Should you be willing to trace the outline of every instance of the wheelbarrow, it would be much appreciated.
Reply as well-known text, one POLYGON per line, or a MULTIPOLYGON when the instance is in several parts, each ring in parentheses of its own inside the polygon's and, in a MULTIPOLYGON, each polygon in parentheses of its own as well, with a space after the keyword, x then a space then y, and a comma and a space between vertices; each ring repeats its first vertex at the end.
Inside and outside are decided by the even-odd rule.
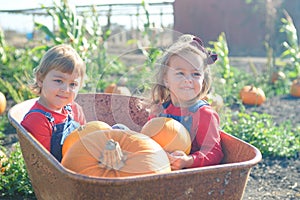
MULTIPOLYGON (((124 200, 129 199, 162 199, 166 200, 207 199, 242 199, 250 172, 252 167, 258 163, 262 157, 260 151, 255 147, 231 135, 221 131, 221 139, 224 152, 224 158, 221 164, 213 166, 173 171, 169 173, 155 174, 118 178, 113 178, 91 177, 84 175, 78 174, 64 167, 29 133, 20 125, 21 120, 37 99, 30 99, 16 105, 9 110, 8 117, 11 124, 16 128, 22 152, 30 179, 37 199, 54 199, 58 200, 73 199, 120 199, 124 200)), ((99 93, 95 94, 78 94, 76 100, 83 108, 87 121, 98 120, 103 121, 111 125, 118 123, 126 124, 131 129, 135 131, 140 131, 142 126, 146 123, 148 115, 146 107, 147 101, 137 97, 113 94, 99 93)))

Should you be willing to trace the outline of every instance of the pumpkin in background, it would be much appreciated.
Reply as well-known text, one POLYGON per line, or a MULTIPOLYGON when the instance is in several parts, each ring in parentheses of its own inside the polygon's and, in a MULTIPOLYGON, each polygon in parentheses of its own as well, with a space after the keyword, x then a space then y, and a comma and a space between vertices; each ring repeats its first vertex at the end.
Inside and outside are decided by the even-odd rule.
POLYGON ((120 94, 130 96, 131 94, 130 90, 126 87, 124 86, 120 86, 114 83, 113 83, 109 85, 105 88, 104 93, 109 93, 120 94))
POLYGON ((76 129, 67 136, 63 144, 62 149, 62 156, 64 156, 67 150, 77 141, 81 139, 81 138, 89 133, 101 130, 107 130, 112 129, 111 126, 106 123, 102 121, 90 121, 76 129))
POLYGON ((297 79, 292 82, 292 84, 290 90, 290 94, 295 97, 300 97, 300 78, 297 79))
POLYGON ((130 130, 123 130, 114 129, 110 130, 106 130, 90 133, 72 145, 63 158, 61 163, 65 167, 77 173, 97 177, 108 177, 112 178, 133 176, 138 175, 158 173, 166 173, 171 171, 169 160, 165 151, 153 140, 147 136, 130 130))
POLYGON ((150 137, 154 140, 166 151, 170 153, 175 151, 178 150, 184 151, 187 155, 190 153, 191 147, 191 140, 190 135, 187 129, 179 122, 171 118, 162 117, 158 117, 150 120, 142 127, 141 133, 142 133, 150 137))
POLYGON ((264 93, 262 89, 254 87, 255 86, 251 86, 247 85, 249 86, 244 86, 240 91, 240 97, 243 103, 243 104, 250 105, 261 105, 264 101, 265 103, 266 98, 264 93))
POLYGON ((104 91, 104 93, 113 93, 117 86, 115 83, 112 83, 106 87, 104 91))
POLYGON ((6 108, 6 102, 7 104, 6 99, 6 98, 2 92, 0 92, 0 114, 4 113, 4 112, 6 108))

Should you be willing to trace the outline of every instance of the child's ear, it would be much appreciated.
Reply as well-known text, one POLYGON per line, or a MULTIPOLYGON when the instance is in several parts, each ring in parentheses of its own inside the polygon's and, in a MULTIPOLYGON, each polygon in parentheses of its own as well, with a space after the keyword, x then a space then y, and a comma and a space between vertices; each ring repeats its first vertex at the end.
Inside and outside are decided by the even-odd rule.
POLYGON ((42 86, 43 81, 41 77, 37 75, 36 77, 36 81, 39 87, 43 87, 42 86))

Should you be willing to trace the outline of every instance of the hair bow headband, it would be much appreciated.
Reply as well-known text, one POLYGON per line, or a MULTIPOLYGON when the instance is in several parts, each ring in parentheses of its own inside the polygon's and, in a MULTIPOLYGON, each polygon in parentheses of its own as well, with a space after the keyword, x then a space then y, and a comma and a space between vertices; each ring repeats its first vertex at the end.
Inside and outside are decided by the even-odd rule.
POLYGON ((192 41, 191 40, 190 44, 196 47, 200 50, 206 54, 207 54, 208 58, 207 60, 207 64, 212 64, 216 62, 214 61, 216 61, 218 57, 217 54, 215 54, 210 51, 206 51, 203 44, 202 40, 198 37, 194 37, 192 41))

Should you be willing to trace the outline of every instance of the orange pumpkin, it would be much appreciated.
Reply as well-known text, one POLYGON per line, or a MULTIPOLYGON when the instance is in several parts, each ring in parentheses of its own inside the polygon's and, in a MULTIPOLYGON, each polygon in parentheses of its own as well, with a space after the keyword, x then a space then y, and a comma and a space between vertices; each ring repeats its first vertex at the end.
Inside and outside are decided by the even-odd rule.
POLYGON ((6 102, 7 104, 6 99, 6 98, 2 92, 0 92, 0 114, 4 113, 4 112, 6 108, 6 102))
POLYGON ((255 86, 251 86, 247 85, 249 86, 244 86, 240 91, 240 97, 243 103, 247 105, 261 105, 264 101, 265 103, 266 98, 264 93, 262 89, 254 87, 255 86))
POLYGON ((67 136, 63 144, 62 151, 62 156, 64 156, 67 150, 77 141, 81 139, 81 138, 89 133, 101 130, 107 130, 112 129, 111 126, 104 122, 100 121, 91 121, 83 125, 76 129, 67 136))
POLYGON ((113 83, 109 85, 105 88, 104 93, 110 93, 119 94, 126 95, 130 96, 131 94, 130 90, 127 87, 123 86, 119 86, 114 83, 113 83))
POLYGON ((113 93, 117 86, 115 83, 112 83, 106 87, 104 91, 104 93, 113 93))
POLYGON ((169 160, 164 150, 153 140, 147 136, 133 131, 113 129, 114 130, 105 130, 91 133, 82 138, 71 147, 63 158, 61 163, 65 167, 77 173, 97 177, 109 177, 113 178, 118 177, 124 177, 147 174, 158 173, 165 173, 171 171, 169 160))
POLYGON ((190 135, 187 129, 179 122, 171 118, 161 117, 157 117, 159 118, 154 118, 148 121, 142 128, 141 133, 142 133, 150 137, 163 147, 164 150, 171 153, 177 150, 181 150, 185 152, 187 155, 190 153, 191 147, 191 140, 190 135))
POLYGON ((291 86, 290 89, 290 94, 295 97, 300 97, 300 78, 298 79, 297 79, 293 81, 291 86))

